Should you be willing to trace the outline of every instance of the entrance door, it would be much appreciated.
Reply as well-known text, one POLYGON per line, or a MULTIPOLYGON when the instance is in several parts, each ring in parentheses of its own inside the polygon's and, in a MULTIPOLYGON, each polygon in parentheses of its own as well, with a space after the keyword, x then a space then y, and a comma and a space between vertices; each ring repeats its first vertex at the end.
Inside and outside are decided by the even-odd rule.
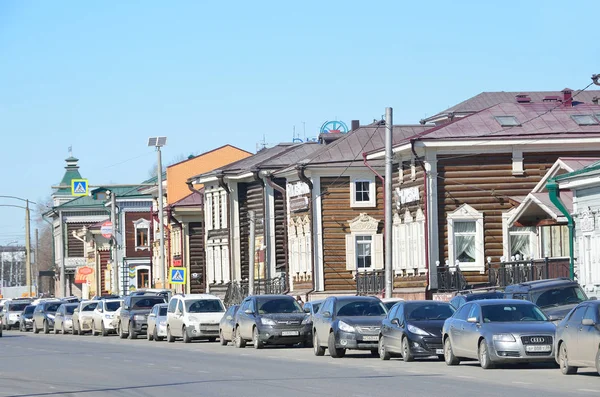
POLYGON ((149 288, 149 270, 147 269, 139 269, 137 275, 137 288, 149 288))

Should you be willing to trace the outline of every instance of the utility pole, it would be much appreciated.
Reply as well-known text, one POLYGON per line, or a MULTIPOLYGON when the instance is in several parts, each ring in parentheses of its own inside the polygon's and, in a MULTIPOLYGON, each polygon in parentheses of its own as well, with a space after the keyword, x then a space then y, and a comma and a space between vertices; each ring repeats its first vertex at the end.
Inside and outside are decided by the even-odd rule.
POLYGON ((112 245, 111 249, 113 282, 112 293, 119 296, 119 278, 117 253, 118 251, 117 237, 116 214, 116 194, 112 190, 110 200, 111 198, 111 211, 110 215, 112 226, 112 245))
POLYGON ((36 288, 36 295, 39 295, 39 288, 40 290, 39 281, 39 230, 40 229, 36 228, 35 233, 35 251, 34 255, 35 261, 34 260, 35 268, 35 269, 33 273, 35 277, 34 276, 34 280, 36 288))
POLYGON ((249 270, 248 291, 248 295, 253 295, 254 293, 255 259, 255 212, 251 210, 252 211, 248 211, 249 215, 249 270))
POLYGON ((385 242, 384 246, 385 250, 385 298, 392 298, 393 284, 392 253, 392 165, 393 161, 392 146, 393 124, 393 111, 391 107, 387 107, 385 123, 386 127, 385 140, 385 185, 384 189, 385 193, 385 203, 384 207, 385 215, 384 232, 385 242))
POLYGON ((26 200, 26 233, 26 283, 28 287, 28 296, 31 297, 32 295, 32 285, 31 281, 32 277, 31 264, 31 246, 30 223, 30 217, 29 200, 26 200))
POLYGON ((159 221, 159 239, 160 243, 159 254, 160 278, 161 280, 162 288, 166 288, 165 267, 165 258, 164 235, 163 191, 162 176, 162 162, 160 146, 157 146, 157 157, 158 179, 158 199, 159 221))

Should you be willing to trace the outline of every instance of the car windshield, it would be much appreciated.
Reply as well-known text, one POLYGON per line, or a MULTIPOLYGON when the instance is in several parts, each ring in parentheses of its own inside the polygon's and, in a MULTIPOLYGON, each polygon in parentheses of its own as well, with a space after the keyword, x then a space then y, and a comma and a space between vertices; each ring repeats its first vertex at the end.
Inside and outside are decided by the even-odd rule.
POLYGON ((500 299, 504 298, 504 293, 499 292, 495 292, 493 293, 476 293, 469 295, 465 296, 466 301, 484 300, 489 299, 500 299))
POLYGON ((497 322, 516 322, 539 321, 548 321, 548 319, 540 309, 534 305, 530 304, 499 304, 495 305, 482 305, 482 315, 484 323, 497 322))
POLYGON ((552 289, 541 291, 538 293, 533 293, 533 297, 532 301, 538 306, 542 308, 559 306, 573 304, 577 304, 588 299, 582 289, 578 286, 571 286, 569 287, 552 289))
POLYGON ((384 303, 385 307, 389 310, 388 311, 398 302, 394 301, 388 301, 390 302, 386 302, 384 303))
POLYGON ((24 309, 24 314, 30 314, 34 312, 35 308, 35 306, 30 305, 28 306, 24 309))
POLYGON ((133 310, 142 309, 151 309, 154 305, 162 303, 164 303, 164 298, 160 297, 145 297, 147 298, 140 299, 133 302, 132 308, 133 310))
POLYGON ((166 306, 164 307, 160 307, 159 312, 159 316, 167 316, 167 308, 166 306))
POLYGON ((321 307, 321 303, 315 303, 311 306, 313 306, 313 312, 317 313, 320 307, 321 307))
POLYGON ((94 311, 97 306, 97 304, 99 303, 95 302, 84 306, 83 305, 82 312, 93 311, 94 311))
POLYGON ((122 302, 120 301, 113 301, 111 302, 107 302, 105 303, 106 307, 106 311, 113 312, 111 311, 115 311, 121 306, 122 302))
POLYGON ((75 309, 76 309, 77 306, 65 306, 65 308, 66 314, 71 315, 73 314, 75 309))
POLYGON ((28 305, 28 303, 20 303, 16 304, 12 304, 9 306, 9 310, 12 312, 22 312, 28 305))
POLYGON ((339 304, 337 311, 337 316, 384 316, 386 313, 386 309, 382 302, 374 300, 368 300, 346 301, 342 300, 339 304))
POLYGON ((434 320, 444 320, 452 316, 455 310, 448 304, 437 304, 407 304, 405 307, 405 314, 407 319, 415 321, 434 320))
POLYGON ((58 309, 62 303, 54 303, 56 304, 51 304, 47 306, 45 311, 51 313, 55 313, 58 309))
POLYGON ((185 302, 186 310, 189 313, 203 313, 224 312, 225 309, 221 301, 217 299, 202 299, 198 300, 191 300, 185 302))
POLYGON ((290 313, 304 313, 303 310, 297 302, 292 298, 272 298, 270 299, 259 299, 257 303, 258 303, 258 313, 261 314, 290 313))

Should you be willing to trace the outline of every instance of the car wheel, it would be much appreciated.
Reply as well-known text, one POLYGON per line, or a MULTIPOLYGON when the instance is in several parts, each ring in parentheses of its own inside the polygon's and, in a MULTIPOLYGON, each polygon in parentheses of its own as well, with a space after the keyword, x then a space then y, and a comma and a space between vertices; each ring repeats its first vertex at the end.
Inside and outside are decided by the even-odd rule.
POLYGON ((316 331, 314 331, 313 334, 313 347, 314 355, 317 356, 324 356, 325 350, 325 348, 319 345, 318 337, 316 331))
POLYGON ((228 342, 225 338, 224 339, 223 333, 221 329, 219 332, 219 342, 221 346, 226 346, 228 342))
POLYGON ((564 375, 568 375, 575 374, 577 371, 577 367, 570 366, 568 362, 568 355, 567 350, 566 343, 562 342, 560 346, 559 351, 559 363, 561 371, 564 375))
POLYGON ((61 325, 61 333, 64 335, 68 334, 67 333, 65 328, 64 321, 61 325))
POLYGON ((391 356, 389 352, 387 350, 385 346, 383 336, 380 336, 379 341, 379 356, 381 360, 390 360, 391 356))
POLYGON ((157 342, 162 340, 163 338, 164 337, 160 337, 159 338, 158 333, 156 325, 153 330, 153 340, 157 342))
POLYGON ((246 342, 242 337, 240 333, 239 326, 235 328, 235 335, 234 340, 235 338, 235 346, 238 348, 245 348, 246 344, 246 342))
POLYGON ((455 356, 454 356, 451 344, 450 337, 449 338, 448 336, 444 342, 444 360, 447 365, 450 366, 458 365, 461 361, 455 356))
POLYGON ((596 356, 596 369, 599 375, 600 375, 600 348, 599 346, 598 352, 596 356))
POLYGON ((137 339, 137 333, 136 333, 132 323, 130 321, 129 325, 129 329, 128 338, 132 340, 135 339, 137 339))
POLYGON ((74 320, 72 323, 72 331, 73 335, 78 335, 78 330, 76 326, 77 323, 74 320))
POLYGON ((149 329, 146 334, 147 338, 148 341, 152 341, 154 336, 154 332, 150 332, 149 329))
POLYGON ((105 337, 106 336, 108 335, 108 331, 106 329, 104 325, 104 324, 103 320, 101 323, 101 336, 105 337))
POLYGON ((484 369, 490 369, 494 367, 493 363, 491 361, 486 341, 482 340, 479 345, 478 354, 479 359, 481 368, 484 369))
POLYGON ((78 335, 83 336, 85 335, 85 330, 84 332, 81 326, 81 324, 82 323, 78 322, 78 335))
POLYGON ((407 337, 405 336, 402 340, 402 355, 403 361, 408 362, 414 361, 414 357, 410 350, 410 343, 407 337))
POLYGON ((55 335, 59 333, 58 326, 57 328, 55 323, 55 326, 53 330, 53 332, 55 335))
POLYGON ((123 329, 123 325, 122 322, 120 322, 118 323, 119 337, 121 339, 125 339, 127 336, 123 329))
POLYGON ((91 335, 94 336, 98 335, 97 334, 96 330, 95 321, 92 321, 91 331, 91 335))
POLYGON ((20 332, 24 332, 23 329, 23 324, 20 323, 19 326, 19 330, 20 332))
POLYGON ((185 324, 182 328, 182 337, 183 343, 190 343, 191 341, 191 339, 188 333, 185 324))
POLYGON ((175 338, 171 333, 170 327, 167 327, 167 340, 169 343, 173 343, 175 340, 175 338))
POLYGON ((34 334, 38 334, 39 333, 39 329, 37 327, 36 321, 34 321, 33 324, 33 332, 34 334))
POLYGON ((43 328, 44 334, 48 334, 50 331, 49 326, 47 321, 44 321, 43 326, 43 328))
POLYGON ((335 345, 335 336, 333 332, 329 332, 328 343, 328 349, 331 357, 334 358, 341 358, 345 357, 346 349, 342 348, 336 348, 335 345))
POLYGON ((262 349, 264 346, 263 342, 260 339, 259 331, 258 331, 257 327, 254 327, 253 332, 253 344, 255 349, 262 349))

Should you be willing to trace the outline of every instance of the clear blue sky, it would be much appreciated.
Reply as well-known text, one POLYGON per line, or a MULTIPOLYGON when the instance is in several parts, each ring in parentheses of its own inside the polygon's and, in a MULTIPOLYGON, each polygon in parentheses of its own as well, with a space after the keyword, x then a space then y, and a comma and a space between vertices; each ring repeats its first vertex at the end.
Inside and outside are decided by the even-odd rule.
MULTIPOLYGON (((149 136, 167 135, 169 140, 164 152, 165 163, 181 155, 196 154, 229 143, 253 152, 264 135, 268 144, 291 140, 293 127, 314 136, 323 122, 336 118, 349 123, 354 118, 366 123, 383 116, 385 106, 393 106, 395 123, 413 123, 483 91, 560 90, 566 87, 577 89, 587 86, 593 73, 600 73, 599 5, 597 1, 298 1, 238 1, 216 2, 192 1, 42 1, 4 0, 0 2, 0 114, 2 182, 1 193, 43 201, 62 177, 69 145, 80 160, 81 172, 92 184, 139 182, 147 178, 156 153, 145 145, 149 136)), ((24 211, 0 207, 0 244, 24 237, 24 211)), ((17 203, 0 198, 2 204, 17 203)))

